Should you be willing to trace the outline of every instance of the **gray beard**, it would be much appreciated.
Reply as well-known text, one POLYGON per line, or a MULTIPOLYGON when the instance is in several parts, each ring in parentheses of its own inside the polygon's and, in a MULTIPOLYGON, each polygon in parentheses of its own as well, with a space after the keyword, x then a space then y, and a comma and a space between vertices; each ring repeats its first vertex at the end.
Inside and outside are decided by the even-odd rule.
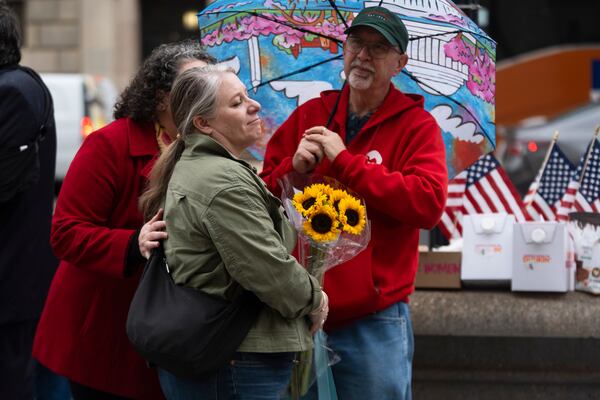
POLYGON ((356 76, 354 71, 352 70, 349 75, 348 80, 349 85, 354 89, 359 90, 365 90, 372 86, 373 81, 373 77, 371 74, 369 78, 365 79, 356 76))

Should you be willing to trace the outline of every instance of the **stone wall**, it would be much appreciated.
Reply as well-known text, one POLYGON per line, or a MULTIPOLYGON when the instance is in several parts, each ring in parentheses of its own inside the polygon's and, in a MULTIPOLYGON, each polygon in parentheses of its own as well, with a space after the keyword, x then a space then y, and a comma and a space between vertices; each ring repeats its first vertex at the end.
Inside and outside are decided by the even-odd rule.
POLYGON ((464 290, 454 291, 432 290, 418 290, 411 297, 411 309, 415 335, 415 353, 413 369, 414 400, 505 400, 579 400, 600 398, 600 326, 597 322, 597 316, 600 311, 600 303, 596 297, 581 292, 559 293, 518 293, 494 290, 464 290))
POLYGON ((57 72, 97 74, 111 78, 119 89, 123 88, 139 66, 140 58, 139 15, 139 0, 26 0, 23 26, 25 35, 22 63, 42 72, 57 72))
POLYGON ((81 72, 80 13, 80 2, 76 0, 33 0, 25 2, 25 20, 23 24, 25 39, 23 50, 23 64, 28 65, 41 72, 81 72))

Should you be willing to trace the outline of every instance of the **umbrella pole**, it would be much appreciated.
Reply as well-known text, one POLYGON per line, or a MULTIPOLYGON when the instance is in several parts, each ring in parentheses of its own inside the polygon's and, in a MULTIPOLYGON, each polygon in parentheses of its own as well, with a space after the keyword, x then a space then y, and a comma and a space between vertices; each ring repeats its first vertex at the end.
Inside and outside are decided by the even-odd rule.
POLYGON ((338 106, 340 101, 343 90, 346 84, 346 83, 345 79, 344 81, 341 88, 336 100, 335 104, 328 118, 327 122, 325 126, 328 129, 333 118, 337 111, 338 106))

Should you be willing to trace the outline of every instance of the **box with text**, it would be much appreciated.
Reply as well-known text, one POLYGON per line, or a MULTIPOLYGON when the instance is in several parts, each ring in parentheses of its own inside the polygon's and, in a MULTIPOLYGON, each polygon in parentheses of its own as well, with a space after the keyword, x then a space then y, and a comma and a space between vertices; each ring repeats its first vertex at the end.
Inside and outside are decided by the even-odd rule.
POLYGON ((419 257, 419 265, 416 277, 415 288, 439 288, 458 289, 461 287, 460 276, 461 252, 441 252, 420 252, 419 257))

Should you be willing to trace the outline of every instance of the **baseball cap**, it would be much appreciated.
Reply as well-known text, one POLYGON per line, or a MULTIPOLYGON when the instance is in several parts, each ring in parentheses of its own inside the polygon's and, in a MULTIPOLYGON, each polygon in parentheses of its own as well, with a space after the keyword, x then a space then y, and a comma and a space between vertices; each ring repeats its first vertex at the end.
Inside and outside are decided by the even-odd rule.
POLYGON ((405 52, 408 42, 408 32, 402 20, 395 14, 389 10, 383 7, 376 6, 363 9, 354 19, 352 25, 343 32, 347 34, 353 29, 360 26, 365 26, 370 27, 376 30, 385 37, 388 42, 394 46, 398 46, 402 52, 405 52))

